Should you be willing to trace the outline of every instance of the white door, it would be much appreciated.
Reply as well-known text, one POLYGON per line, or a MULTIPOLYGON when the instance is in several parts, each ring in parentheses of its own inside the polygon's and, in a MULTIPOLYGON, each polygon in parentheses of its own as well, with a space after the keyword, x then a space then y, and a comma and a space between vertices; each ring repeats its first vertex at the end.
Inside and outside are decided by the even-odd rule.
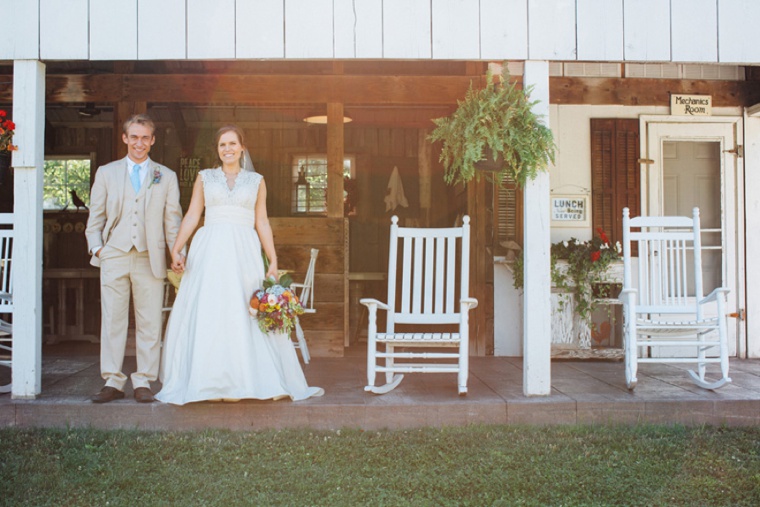
MULTIPOLYGON (((674 117, 641 119, 646 131, 646 145, 642 147, 647 160, 641 182, 644 187, 642 208, 649 216, 674 215, 691 216, 693 207, 699 207, 702 230, 703 281, 705 294, 720 286, 729 288, 728 311, 735 314, 742 305, 744 291, 740 269, 743 264, 743 249, 738 246, 743 243, 740 209, 743 198, 740 169, 736 153, 741 122, 741 118, 712 118, 696 122, 674 117)), ((738 350, 744 350, 745 335, 741 320, 734 318, 728 320, 730 355, 735 356, 738 350)), ((665 348, 651 352, 655 355, 683 355, 686 351, 665 348)))

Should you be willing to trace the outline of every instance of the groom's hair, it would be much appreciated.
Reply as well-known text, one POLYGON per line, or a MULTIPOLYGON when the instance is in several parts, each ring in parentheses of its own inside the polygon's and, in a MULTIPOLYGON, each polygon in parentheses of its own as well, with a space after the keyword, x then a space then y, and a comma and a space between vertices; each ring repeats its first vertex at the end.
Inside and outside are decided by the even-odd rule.
POLYGON ((155 125, 152 119, 148 115, 144 114, 137 114, 132 116, 124 122, 123 127, 123 133, 127 135, 129 127, 134 124, 138 124, 142 125, 151 129, 152 133, 155 133, 155 125))

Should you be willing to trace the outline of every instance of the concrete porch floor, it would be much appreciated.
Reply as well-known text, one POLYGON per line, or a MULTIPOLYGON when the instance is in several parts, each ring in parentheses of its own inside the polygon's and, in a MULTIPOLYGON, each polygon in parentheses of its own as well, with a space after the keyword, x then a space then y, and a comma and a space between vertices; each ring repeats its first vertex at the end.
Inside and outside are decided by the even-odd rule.
MULTIPOLYGON (((304 369, 309 384, 325 388, 325 396, 300 402, 244 400, 236 403, 201 402, 180 407, 158 403, 140 405, 133 400, 131 387, 127 386, 125 399, 103 405, 94 404, 88 399, 102 387, 97 345, 64 343, 45 347, 43 351, 42 394, 35 400, 12 400, 9 394, 0 395, 0 427, 89 427, 106 429, 191 430, 210 428, 249 430, 306 427, 316 429, 361 428, 367 430, 475 424, 625 424, 648 423, 697 425, 760 425, 760 360, 732 360, 730 374, 734 382, 716 391, 703 390, 693 384, 685 371, 688 365, 641 364, 638 387, 631 393, 625 388, 623 363, 618 361, 552 361, 552 391, 550 396, 529 398, 522 394, 522 358, 471 357, 469 395, 462 397, 457 396, 455 376, 451 374, 409 374, 393 392, 381 396, 365 393, 365 350, 351 346, 344 358, 315 358, 304 369)), ((134 369, 134 358, 126 358, 125 374, 134 369)), ((8 369, 0 370, 0 384, 9 381, 8 369)))

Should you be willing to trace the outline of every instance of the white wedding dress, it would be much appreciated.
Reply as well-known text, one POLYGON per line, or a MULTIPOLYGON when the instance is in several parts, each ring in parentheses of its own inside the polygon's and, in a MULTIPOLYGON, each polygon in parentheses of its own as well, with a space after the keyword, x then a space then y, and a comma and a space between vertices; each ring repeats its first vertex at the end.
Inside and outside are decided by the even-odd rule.
POLYGON ((156 397, 160 401, 179 405, 205 400, 228 399, 277 399, 285 397, 300 400, 325 394, 321 388, 308 386, 290 338, 285 334, 264 334, 248 312, 249 300, 255 290, 261 287, 265 274, 259 238, 255 228, 255 207, 261 174, 241 170, 232 189, 228 188, 225 175, 220 168, 201 170, 206 210, 204 226, 199 229, 193 238, 181 283, 167 327, 162 360, 161 376, 163 387, 156 397))

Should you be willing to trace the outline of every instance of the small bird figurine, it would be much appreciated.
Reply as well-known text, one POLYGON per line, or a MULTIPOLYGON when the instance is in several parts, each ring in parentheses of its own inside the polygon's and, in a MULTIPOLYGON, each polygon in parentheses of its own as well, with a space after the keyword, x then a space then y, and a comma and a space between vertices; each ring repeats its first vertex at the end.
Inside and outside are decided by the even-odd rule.
POLYGON ((90 210, 89 209, 81 198, 79 197, 74 189, 71 189, 70 192, 72 202, 77 208, 77 212, 83 206, 86 210, 90 210))

